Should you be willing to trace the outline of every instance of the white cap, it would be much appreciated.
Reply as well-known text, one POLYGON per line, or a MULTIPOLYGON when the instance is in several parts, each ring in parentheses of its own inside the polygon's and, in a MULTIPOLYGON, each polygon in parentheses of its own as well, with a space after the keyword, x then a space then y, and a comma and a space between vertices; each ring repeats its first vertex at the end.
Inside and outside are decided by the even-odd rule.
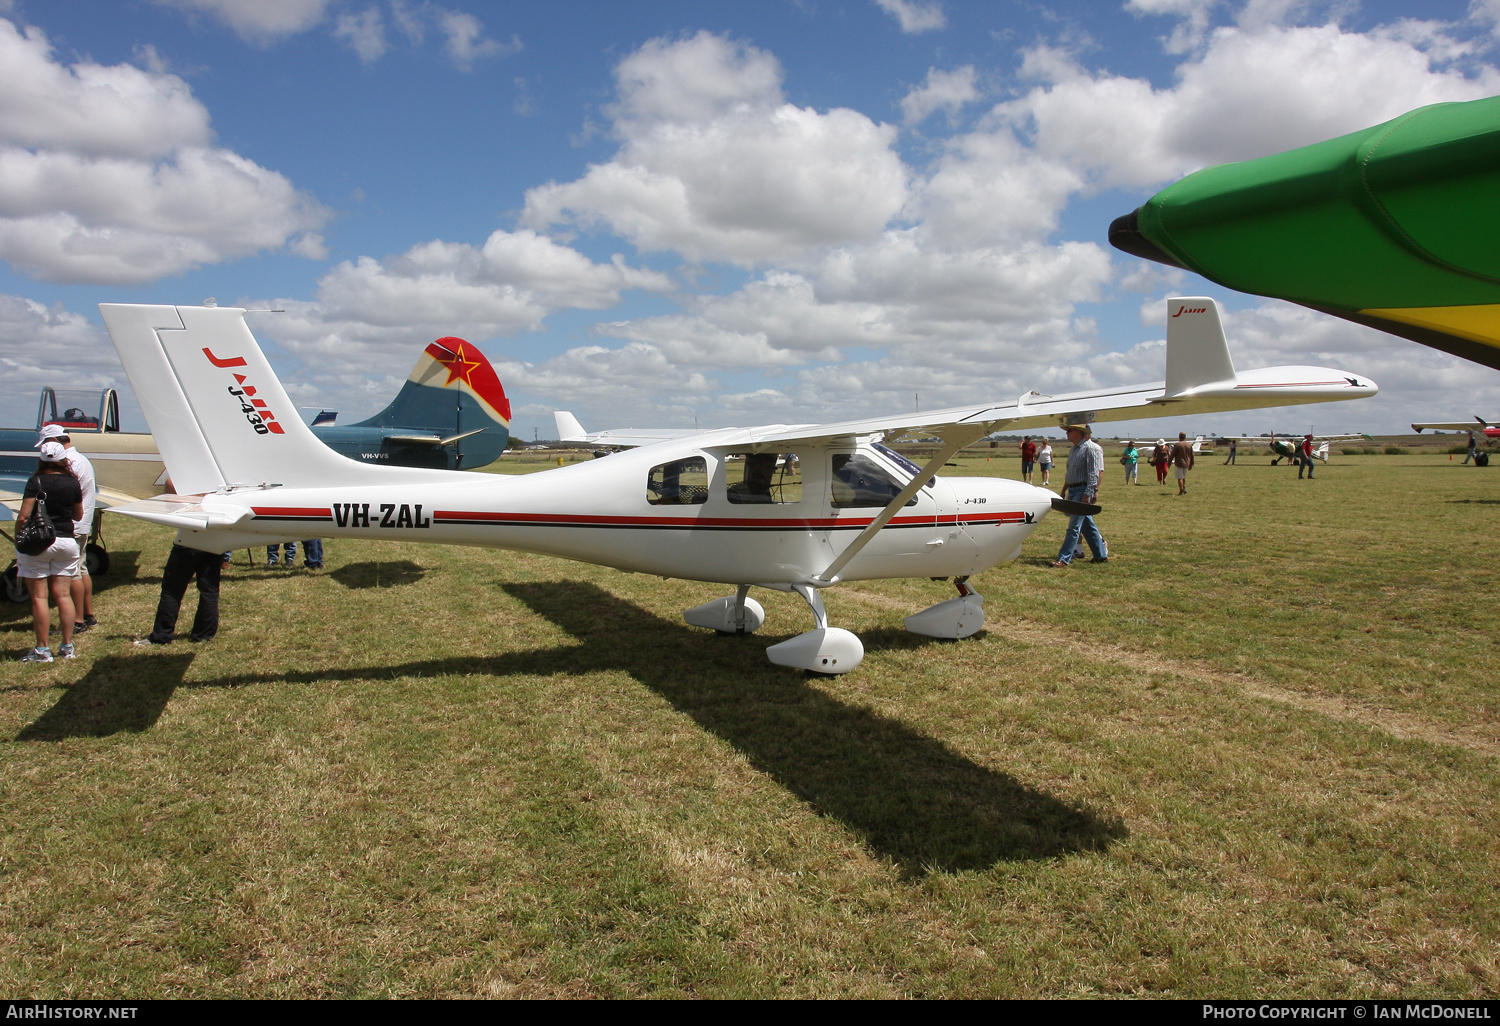
POLYGON ((60 437, 68 433, 66 429, 61 424, 51 423, 45 425, 39 430, 38 441, 35 447, 40 448, 41 444, 47 440, 60 437))
POLYGON ((41 459, 50 462, 66 462, 66 453, 62 444, 58 442, 49 440, 44 442, 39 446, 41 459))

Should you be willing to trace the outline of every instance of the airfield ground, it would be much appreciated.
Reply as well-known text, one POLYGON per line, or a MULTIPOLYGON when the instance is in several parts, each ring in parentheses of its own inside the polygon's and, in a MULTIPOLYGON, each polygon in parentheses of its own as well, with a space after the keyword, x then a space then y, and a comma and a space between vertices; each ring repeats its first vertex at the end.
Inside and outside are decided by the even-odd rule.
MULTIPOLYGON (((800 599, 761 593, 769 619, 759 638, 721 638, 683 625, 679 611, 724 591, 530 556, 461 549, 331 541, 324 573, 252 570, 242 550, 224 581, 224 628, 216 642, 137 651, 129 642, 148 628, 170 533, 111 516, 106 524, 115 566, 97 594, 102 628, 79 639, 80 659, 43 668, 15 663, 31 642, 25 606, 0 610, 0 991, 16 997, 697 995, 702 996, 1492 996, 1500 992, 1500 633, 1495 546, 1500 470, 1465 467, 1443 455, 1337 457, 1310 483, 1243 452, 1237 468, 1204 459, 1181 500, 1149 478, 1127 490, 1111 457, 1100 523, 1113 549, 1110 565, 1048 569, 1066 520, 1049 516, 1017 562, 976 578, 990 617, 986 635, 946 644, 904 634, 900 617, 953 594, 950 585, 920 581, 852 583, 827 595, 832 621, 861 635, 868 657, 854 674, 816 680, 766 664, 762 648, 809 627, 800 599)), ((1009 449, 963 457, 958 472, 1017 474, 1009 449)))

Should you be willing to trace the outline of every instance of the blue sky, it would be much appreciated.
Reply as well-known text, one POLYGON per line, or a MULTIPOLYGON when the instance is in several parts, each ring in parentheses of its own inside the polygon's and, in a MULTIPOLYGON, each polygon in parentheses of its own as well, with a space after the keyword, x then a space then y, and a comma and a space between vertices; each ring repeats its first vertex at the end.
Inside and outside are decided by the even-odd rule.
POLYGON ((1227 308, 1231 346, 1241 364, 1323 362, 1375 377, 1383 395, 1343 409, 1192 418, 1183 429, 1256 432, 1315 419, 1322 430, 1397 431, 1412 420, 1500 414, 1495 372, 1285 304, 1236 295, 1110 250, 1107 224, 1177 177, 1207 164, 1261 155, 1377 123, 1423 103, 1497 93, 1497 3, 961 3, 950 0, 768 0, 762 3, 500 4, 382 0, 182 0, 0 4, 0 402, 24 423, 42 383, 125 384, 94 307, 100 301, 274 304, 288 311, 250 321, 298 402, 340 409, 345 420, 379 409, 432 337, 461 334, 489 353, 514 402, 517 434, 550 433, 552 409, 573 409, 588 426, 705 426, 823 419, 966 402, 1160 377, 1167 294, 1214 295, 1227 308))

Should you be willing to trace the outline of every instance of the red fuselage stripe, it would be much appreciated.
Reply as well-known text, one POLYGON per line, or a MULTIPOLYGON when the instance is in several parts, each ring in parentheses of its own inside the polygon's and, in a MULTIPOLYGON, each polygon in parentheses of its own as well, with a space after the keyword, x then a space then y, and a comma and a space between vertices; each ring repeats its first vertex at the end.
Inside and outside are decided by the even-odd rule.
MULTIPOLYGON (((649 528, 654 527, 733 529, 835 529, 867 526, 875 518, 862 516, 811 519, 787 517, 743 518, 640 516, 595 516, 575 514, 520 513, 479 511, 470 512, 436 510, 431 514, 434 524, 482 524, 540 526, 649 528)), ((895 517, 888 526, 907 527, 1025 523, 1027 518, 1025 511, 895 517)), ((287 518, 332 519, 332 510, 327 507, 252 507, 252 513, 259 518, 287 518)))

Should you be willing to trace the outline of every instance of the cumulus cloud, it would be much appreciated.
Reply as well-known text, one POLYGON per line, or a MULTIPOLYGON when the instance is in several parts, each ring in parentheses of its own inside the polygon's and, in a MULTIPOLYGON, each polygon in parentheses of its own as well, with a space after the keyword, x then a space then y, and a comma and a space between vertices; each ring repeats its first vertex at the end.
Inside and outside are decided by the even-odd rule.
POLYGON ((1374 124, 1426 103, 1479 98, 1500 90, 1500 74, 1488 66, 1472 79, 1457 71, 1434 69, 1432 56, 1410 42, 1390 34, 1347 32, 1333 24, 1309 27, 1218 28, 1212 32, 1201 55, 1179 65, 1174 86, 1159 90, 1145 80, 1092 72, 1051 52, 1036 49, 1034 67, 1046 80, 1022 97, 1000 104, 992 111, 996 124, 1021 132, 1040 156, 1062 162, 1100 187, 1145 187, 1159 184, 1209 164, 1245 159, 1304 145, 1374 124))
POLYGON ((897 19, 904 33, 915 34, 943 28, 946 24, 946 16, 942 5, 936 0, 875 0, 879 7, 897 19))
POLYGON ((1218 0, 1127 0, 1125 10, 1137 16, 1159 15, 1173 16, 1179 19, 1170 36, 1163 41, 1164 50, 1172 54, 1184 53, 1199 46, 1205 37, 1210 21, 1211 12, 1220 5, 1218 0))
POLYGON ((720 383, 693 368, 686 368, 655 346, 634 342, 616 350, 595 346, 573 348, 549 360, 536 364, 504 359, 493 361, 506 389, 535 395, 563 397, 557 408, 585 409, 607 414, 609 426, 635 425, 652 428, 667 423, 691 422, 697 410, 711 408, 720 383))
POLYGON ((57 62, 44 35, 36 27, 23 30, 8 20, 0 19, 0 143, 39 150, 62 150, 86 157, 149 158, 163 156, 179 146, 204 146, 211 141, 208 113, 183 80, 173 75, 147 72, 127 64, 106 67, 85 61, 68 67, 57 62))
POLYGON ((610 110, 621 149, 608 163, 592 165, 583 177, 570 183, 550 183, 528 191, 522 222, 537 229, 558 223, 607 228, 644 250, 674 250, 693 260, 720 260, 744 264, 797 258, 819 247, 876 238, 907 199, 907 170, 892 149, 896 130, 843 107, 823 113, 782 102, 780 66, 769 53, 702 31, 688 40, 653 40, 621 62, 615 73, 619 102, 610 110))
POLYGON ((10 412, 10 424, 29 424, 43 386, 93 388, 113 387, 122 390, 122 412, 131 411, 131 424, 140 429, 139 417, 117 356, 108 336, 84 317, 59 305, 50 307, 26 298, 0 294, 0 407, 10 412), (58 370, 63 367, 68 368, 65 375, 58 370))
POLYGON ((510 55, 520 51, 522 47, 519 37, 514 35, 507 44, 486 37, 484 27, 477 17, 470 14, 439 9, 436 14, 439 25, 446 38, 445 49, 457 67, 465 71, 471 70, 477 60, 493 57, 510 55))
POLYGON ((674 287, 670 277, 627 265, 622 255, 602 264, 531 230, 496 231, 480 246, 434 240, 383 260, 366 257, 340 263, 319 280, 315 301, 279 299, 269 305, 286 311, 255 326, 257 334, 291 359, 296 369, 287 382, 295 397, 357 409, 377 408, 382 396, 388 401, 393 381, 398 384, 421 345, 443 335, 457 335, 476 342, 541 329, 547 315, 564 308, 605 309, 618 303, 623 290, 665 292, 674 287))
POLYGON ((352 48, 363 63, 369 64, 379 59, 388 50, 383 19, 378 8, 371 7, 358 14, 342 14, 338 17, 333 34, 352 48))
POLYGON ((905 123, 909 126, 918 124, 938 110, 946 110, 951 118, 962 106, 979 98, 976 82, 976 73, 973 65, 967 65, 950 71, 943 71, 930 67, 924 85, 912 89, 901 102, 905 123))
POLYGON ((0 19, 0 257, 30 275, 49 281, 121 284, 139 283, 198 266, 290 245, 293 250, 312 256, 322 245, 312 233, 328 219, 328 211, 282 176, 228 150, 212 146, 207 112, 179 77, 121 64, 109 68, 83 61, 66 68, 57 62, 43 33, 0 19))
POLYGON ((281 37, 305 31, 324 21, 330 0, 214 0, 154 0, 158 5, 177 9, 187 13, 206 14, 224 23, 249 42, 267 44, 281 37))

